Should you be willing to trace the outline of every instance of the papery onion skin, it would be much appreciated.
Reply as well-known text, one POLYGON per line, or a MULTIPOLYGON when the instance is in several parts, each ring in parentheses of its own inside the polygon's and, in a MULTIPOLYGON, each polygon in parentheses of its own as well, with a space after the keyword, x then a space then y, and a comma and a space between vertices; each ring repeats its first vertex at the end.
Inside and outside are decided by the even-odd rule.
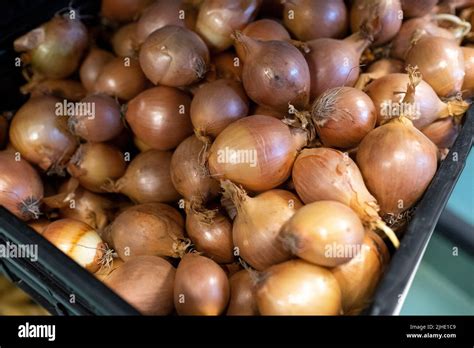
POLYGON ((304 145, 298 143, 291 131, 284 123, 274 117, 259 115, 253 115, 241 119, 233 123, 222 131, 211 146, 208 163, 211 175, 217 179, 228 179, 243 186, 247 189, 255 191, 264 191, 276 187, 284 182, 289 176, 298 150, 304 145), (229 151, 241 151, 234 153, 243 154, 240 163, 228 163, 231 158, 235 162, 233 158, 228 156, 229 151))
POLYGON ((221 79, 206 84, 196 92, 191 103, 190 116, 195 130, 198 134, 214 138, 230 124, 235 121, 243 117, 247 116, 249 108, 249 101, 241 84, 233 80, 228 80, 221 79))
POLYGON ((312 119, 316 126, 317 133, 322 143, 327 147, 348 148, 356 147, 360 142, 375 126, 377 118, 377 114, 373 103, 369 96, 360 90, 350 87, 339 87, 325 91, 313 104, 311 110, 312 119))
POLYGON ((232 79, 238 81, 242 81, 242 68, 243 64, 235 53, 228 51, 227 51, 211 56, 211 68, 206 77, 210 81, 221 78, 224 79, 232 79))
POLYGON ((68 127, 72 133, 90 142, 102 142, 111 140, 119 136, 123 129, 123 123, 121 117, 120 105, 113 98, 106 95, 90 95, 81 100, 81 102, 89 105, 94 114, 90 115, 80 114, 74 115, 68 119, 68 127))
POLYGON ((352 315, 359 314, 370 302, 390 258, 389 252, 384 242, 375 232, 367 231, 361 249, 360 254, 348 262, 339 266, 332 268, 331 271, 337 280, 340 286, 342 294, 342 304, 345 315, 352 315))
POLYGON ((361 90, 365 90, 368 84, 373 81, 383 77, 389 74, 397 73, 401 73, 405 72, 404 62, 398 59, 388 58, 383 58, 376 61, 369 66, 366 72, 361 74, 357 82, 354 87, 361 90))
POLYGON ((392 121, 375 129, 366 136, 358 147, 357 156, 357 162, 369 190, 376 198, 382 213, 387 214, 398 214, 413 206, 423 194, 437 170, 437 148, 429 139, 413 126, 410 120, 403 117, 392 121))
POLYGON ((34 218, 38 219, 40 212, 39 207, 44 194, 44 189, 43 184, 36 170, 24 159, 16 160, 16 153, 8 151, 0 151, 0 205, 4 207, 19 218, 26 221, 34 218))
POLYGON ((319 38, 341 38, 346 34, 348 27, 348 15, 346 6, 342 0, 333 0, 329 1, 323 0, 292 0, 290 1, 284 1, 283 21, 286 26, 298 40, 304 41, 308 41, 319 38))
POLYGON ((117 57, 106 64, 102 69, 96 80, 93 90, 97 93, 103 93, 119 99, 127 101, 135 97, 147 87, 147 81, 142 71, 138 62, 135 58, 125 57, 117 57))
POLYGON ((226 314, 229 316, 251 316, 258 315, 258 308, 256 300, 256 289, 255 282, 251 275, 250 271, 246 270, 242 270, 232 275, 229 279, 230 287, 230 299, 226 314))
POLYGON ((142 255, 178 257, 183 250, 178 249, 180 243, 184 238, 184 223, 183 219, 177 210, 168 205, 160 203, 147 203, 130 207, 119 214, 108 228, 110 231, 110 236, 116 251, 121 259, 126 261, 142 255))
POLYGON ((117 190, 128 197, 133 201, 138 203, 167 202, 177 201, 180 196, 174 187, 171 180, 170 169, 172 154, 171 152, 150 149, 137 155, 128 166, 124 176, 117 181, 115 185, 117 190))
POLYGON ((155 31, 149 35, 141 47, 139 55, 140 66, 148 79, 156 85, 158 84, 173 87, 186 86, 198 81, 204 77, 207 71, 210 60, 209 51, 205 43, 197 34, 190 30, 185 28, 173 25, 164 27, 155 31))
POLYGON ((101 15, 111 21, 118 22, 128 22, 137 19, 140 14, 152 0, 103 0, 101 6, 101 15))
POLYGON ((441 97, 446 97, 454 95, 461 91, 465 74, 464 69, 464 59, 463 52, 456 42, 442 37, 437 37, 423 36, 416 42, 408 52, 406 58, 406 63, 410 65, 418 67, 424 79, 436 92, 441 97))
POLYGON ((111 40, 111 43, 114 51, 117 56, 126 57, 136 57, 138 49, 138 45, 136 36, 137 24, 135 23, 131 23, 122 27, 115 32, 111 40))
POLYGON ((256 105, 254 110, 250 112, 253 115, 264 115, 273 117, 279 119, 283 119, 289 114, 286 112, 284 112, 268 108, 260 105, 256 105))
POLYGON ((151 256, 140 256, 126 262, 110 274, 105 280, 105 284, 107 285, 125 300, 133 306, 144 315, 169 315, 173 310, 173 288, 176 272, 175 268, 167 261, 161 257, 151 256))
POLYGON ((309 262, 320 266, 333 267, 343 264, 349 261, 358 254, 362 242, 364 238, 365 231, 361 221, 358 216, 351 208, 337 201, 317 201, 304 206, 295 213, 283 227, 280 234, 284 245, 295 255, 309 262))
POLYGON ((82 186, 87 189, 94 192, 105 192, 104 186, 108 181, 117 179, 125 173, 126 165, 123 154, 115 147, 105 143, 85 143, 80 146, 72 158, 67 167, 68 172, 79 181, 82 186))
POLYGON ((176 190, 187 200, 193 202, 204 203, 216 196, 220 190, 220 186, 218 181, 211 177, 202 163, 201 158, 204 145, 196 136, 192 135, 183 141, 177 148, 173 154, 170 167, 171 179, 176 190))
POLYGON ((451 117, 447 117, 438 120, 427 126, 422 129, 423 134, 429 138, 438 148, 443 149, 452 147, 461 129, 461 125, 455 118, 451 117))
POLYGON ((88 42, 88 36, 86 27, 82 24, 80 20, 72 19, 68 15, 63 16, 57 15, 41 26, 29 32, 23 36, 15 40, 14 47, 17 52, 27 52, 27 53, 33 72, 39 76, 54 79, 59 79, 67 77, 73 73, 78 67, 83 54, 88 42))
POLYGON ((107 51, 97 48, 92 48, 84 60, 79 70, 80 79, 86 90, 90 92, 94 90, 95 83, 103 67, 109 62, 114 59, 114 55, 107 51))
POLYGON ((465 74, 462 87, 463 97, 470 97, 474 96, 474 48, 470 47, 461 47, 463 52, 464 62, 465 74))
POLYGON ((263 280, 257 286, 257 298, 258 308, 261 315, 337 315, 341 314, 341 291, 336 279, 329 270, 298 259, 299 260, 291 260, 271 267, 265 271, 263 280))
POLYGON ((250 22, 254 19, 257 14, 260 4, 260 0, 205 0, 201 6, 196 23, 196 31, 206 42, 211 49, 216 52, 220 52, 228 48, 232 45, 232 40, 231 35, 233 31, 242 29, 250 22))
POLYGON ((20 90, 23 94, 28 94, 29 92, 32 97, 47 95, 49 95, 75 102, 79 101, 86 97, 87 92, 81 83, 77 81, 73 80, 46 80, 33 85, 31 88, 23 86, 20 90))
POLYGON ((350 22, 353 33, 354 32, 358 31, 361 25, 366 21, 374 20, 373 19, 374 14, 380 23, 380 30, 375 35, 375 41, 372 43, 377 46, 387 43, 397 34, 401 27, 403 16, 400 0, 386 0, 382 1, 376 0, 354 0, 351 8, 350 17, 350 22))
POLYGON ((302 53, 290 43, 282 41, 259 41, 239 32, 234 33, 236 43, 241 46, 245 53, 247 63, 243 66, 242 80, 244 87, 249 97, 258 104, 271 108, 283 111, 288 110, 288 104, 291 103, 297 108, 303 108, 309 103, 310 83, 310 71, 302 53))
POLYGON ((44 170, 49 170, 53 172, 60 171, 62 166, 66 163, 74 152, 77 146, 76 138, 67 130, 67 118, 62 114, 57 114, 57 106, 63 102, 61 99, 50 96, 44 96, 30 99, 18 110, 12 120, 9 133, 9 137, 12 144, 22 155, 26 159, 30 162, 37 165, 44 170))
POLYGON ((118 258, 113 258, 110 265, 105 266, 95 273, 94 274, 95 277, 105 283, 107 278, 118 268, 122 266, 125 263, 121 259, 117 257, 118 258))
POLYGON ((226 275, 219 265, 210 259, 200 255, 191 253, 184 256, 178 265, 174 287, 174 301, 176 310, 179 315, 219 315, 225 310, 230 296, 229 282, 226 275))
POLYGON ((95 230, 90 226, 83 222, 72 219, 62 219, 53 222, 43 231, 42 236, 47 239, 59 249, 83 267, 92 273, 94 273, 99 270, 107 250, 106 246, 95 230))
POLYGON ((185 138, 192 134, 192 124, 189 117, 191 99, 187 94, 175 88, 163 86, 152 88, 141 93, 128 103, 126 115, 126 119, 134 134, 140 141, 154 149, 161 150, 169 150, 174 148, 180 144, 185 138))

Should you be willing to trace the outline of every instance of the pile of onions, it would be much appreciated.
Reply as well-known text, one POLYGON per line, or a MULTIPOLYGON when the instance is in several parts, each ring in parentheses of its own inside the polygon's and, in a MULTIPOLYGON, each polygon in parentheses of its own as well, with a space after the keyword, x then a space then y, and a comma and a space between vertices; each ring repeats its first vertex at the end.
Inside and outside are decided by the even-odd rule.
POLYGON ((42 78, 61 79, 69 76, 77 69, 88 42, 88 36, 86 27, 77 19, 72 19, 67 15, 56 15, 52 19, 41 26, 16 39, 14 43, 15 52, 25 52, 23 60, 30 64, 32 71, 37 77, 42 78))
POLYGON ((167 202, 177 201, 180 196, 172 184, 170 172, 172 153, 170 152, 150 149, 137 155, 128 166, 124 175, 112 185, 111 191, 124 194, 136 203, 167 202))
POLYGON ((410 65, 418 67, 424 79, 440 97, 445 97, 452 96, 461 91, 465 74, 464 69, 464 58, 462 49, 453 41, 442 37, 422 36, 419 40, 415 42, 408 52, 406 58, 406 63, 410 65))
POLYGON ((111 21, 116 22, 128 22, 137 19, 142 11, 153 1, 151 0, 103 0, 101 3, 101 15, 105 18, 111 21))
MULTIPOLYGON (((281 41, 289 41, 291 38, 288 32, 283 25, 278 22, 274 20, 266 19, 262 19, 251 23, 246 26, 242 31, 243 34, 256 40, 265 41, 270 41, 274 40, 281 41)), ((246 53, 244 48, 237 40, 234 45, 238 56, 242 61, 246 61, 245 60, 246 53)))
POLYGON ((91 142, 101 142, 108 141, 118 136, 123 131, 123 123, 121 117, 121 112, 119 103, 112 98, 106 95, 90 95, 81 100, 82 103, 91 107, 94 112, 93 115, 81 114, 72 115, 68 120, 68 128, 73 134, 91 142))
POLYGON ((83 222, 72 219, 61 219, 50 223, 41 235, 83 267, 93 273, 97 272, 100 268, 107 265, 111 257, 110 251, 95 230, 90 226, 83 222))
POLYGON ((367 86, 366 92, 375 104, 378 115, 378 124, 382 124, 392 118, 400 116, 401 108, 405 109, 404 113, 406 117, 410 117, 417 128, 421 129, 432 123, 437 119, 452 116, 459 116, 463 114, 469 106, 465 101, 453 99, 444 103, 429 84, 423 80, 419 81, 414 94, 414 104, 404 104, 403 101, 408 90, 407 86, 410 82, 410 75, 397 73, 387 75, 379 79, 374 81, 367 86), (411 116, 406 112, 410 110, 411 116))
POLYGON ((25 160, 20 158, 17 160, 15 152, 5 151, 0 151, 0 206, 4 206, 8 210, 19 218, 26 221, 33 218, 37 219, 40 214, 40 206, 44 191, 43 184, 36 170, 25 160))
POLYGON ((347 262, 357 255, 359 249, 365 234, 364 228, 361 221, 356 213, 346 205, 336 201, 318 201, 306 205, 297 211, 284 226, 281 232, 281 237, 286 248, 295 255, 307 261, 321 266, 334 267, 347 262))
POLYGON ((400 0, 387 0, 383 1, 375 0, 354 0, 351 8, 350 19, 351 28, 353 32, 357 31, 366 22, 377 20, 379 29, 375 35, 373 45, 382 45, 393 39, 400 29, 403 18, 403 12, 401 6, 400 0))
POLYGON ((267 191, 254 197, 249 197, 245 191, 229 181, 222 181, 221 184, 224 190, 224 196, 230 198, 237 209, 237 214, 233 222, 233 241, 234 245, 238 250, 238 254, 250 265, 257 270, 261 271, 266 269, 270 266, 288 260, 291 256, 289 251, 285 249, 279 234, 282 227, 302 205, 297 196, 288 191, 276 189, 267 191))
POLYGON ((194 95, 191 105, 190 114, 195 133, 201 136, 214 138, 230 124, 235 121, 247 115, 249 108, 249 101, 241 84, 234 80, 221 79, 204 84, 194 95))
POLYGON ((234 122, 222 131, 211 146, 209 156, 209 167, 211 175, 217 179, 228 179, 243 186, 247 189, 255 191, 263 191, 271 189, 283 183, 289 177, 293 163, 299 150, 306 144, 306 134, 298 129, 291 129, 281 121, 273 117, 260 115, 253 115, 234 122))
POLYGON ((255 281, 252 277, 252 273, 247 270, 242 270, 232 275, 229 279, 230 287, 230 300, 227 309, 226 315, 231 316, 246 316, 259 315, 257 306, 255 281))
POLYGON ((117 253, 121 259, 125 261, 141 255, 180 257, 185 251, 189 244, 184 237, 184 222, 182 217, 177 210, 168 205, 160 203, 147 203, 129 207, 117 216, 110 226, 107 227, 107 232, 117 253))
POLYGON ((203 78, 207 71, 210 60, 209 51, 203 40, 194 32, 186 28, 173 25, 169 25, 157 30, 150 34, 140 48, 139 59, 141 68, 148 79, 155 84, 176 87, 189 85, 203 78))
POLYGON ((107 51, 97 48, 92 48, 84 60, 79 70, 80 79, 82 83, 86 90, 90 92, 94 90, 94 87, 98 77, 103 68, 106 64, 114 59, 114 55, 107 51))
POLYGON ((348 27, 348 12, 343 0, 333 0, 329 1, 323 0, 284 0, 284 5, 283 20, 285 25, 289 30, 298 40, 305 41, 321 38, 341 38, 346 34, 348 27))
POLYGON ((151 256, 140 256, 126 262, 111 273, 105 280, 105 284, 107 285, 144 315, 169 315, 173 310, 173 285, 175 281, 176 271, 174 267, 167 261, 161 257, 151 256))
POLYGON ((76 178, 83 187, 94 192, 105 192, 104 186, 111 180, 119 179, 125 173, 126 165, 123 154, 115 147, 106 143, 86 143, 80 145, 76 152, 67 166, 68 171, 72 177, 76 178))
POLYGON ((162 86, 148 89, 137 96, 128 103, 126 115, 126 119, 134 134, 140 141, 154 149, 161 150, 169 150, 174 148, 193 132, 189 115, 191 100, 187 94, 175 88, 162 86))
MULTIPOLYGON (((381 229, 390 239, 394 246, 398 247, 399 242, 393 231, 386 226, 378 214, 379 208, 376 200, 367 189, 359 169, 352 159, 346 154, 334 149, 324 148, 314 148, 312 149, 304 149, 299 155, 294 164, 292 176, 296 192, 305 204, 325 200, 330 200, 339 202, 348 206, 354 210, 365 225, 373 230, 377 228, 381 229)), ((366 137, 375 132, 371 131, 366 137)), ((375 171, 374 176, 378 174, 375 171)))
POLYGON ((266 270, 262 276, 262 280, 257 285, 257 299, 258 309, 261 315, 338 315, 342 313, 342 299, 341 290, 335 277, 330 271, 322 267, 298 259, 288 261, 271 267, 266 270))
POLYGON ((137 28, 137 23, 131 23, 122 27, 118 30, 114 34, 111 40, 113 50, 117 56, 124 57, 135 57, 137 53, 138 47, 136 34, 137 28))
POLYGON ((245 59, 247 63, 243 65, 242 81, 248 96, 256 103, 267 107, 284 111, 288 109, 289 102, 298 108, 303 108, 309 103, 310 83, 310 71, 302 53, 290 43, 282 41, 260 41, 252 38, 240 32, 235 32, 234 35, 237 47, 240 46, 245 53, 245 59))
POLYGON ((196 31, 206 42, 212 50, 218 52, 223 51, 232 45, 232 40, 231 35, 234 30, 242 30, 248 23, 252 21, 257 14, 260 4, 260 0, 212 0, 203 2, 200 8, 196 23, 196 31))
POLYGON ((62 100, 58 98, 50 96, 43 96, 29 99, 16 113, 11 123, 9 134, 10 140, 14 148, 19 151, 26 160, 37 165, 44 170, 61 173, 62 169, 76 149, 77 145, 76 140, 72 134, 67 130, 67 118, 65 115, 58 113, 57 105, 62 104, 62 100))
POLYGON ((230 295, 229 282, 225 273, 219 265, 210 259, 195 253, 191 253, 185 255, 181 260, 177 268, 174 286, 174 302, 176 310, 179 315, 219 315, 224 311, 228 303, 230 295))
POLYGON ((178 192, 188 201, 198 203, 204 203, 217 195, 220 189, 219 182, 211 177, 204 166, 203 159, 204 144, 194 135, 184 140, 177 148, 173 154, 171 161, 170 171, 172 183, 178 192))
POLYGON ((387 247, 381 238, 375 233, 371 231, 367 231, 359 254, 347 263, 338 266, 331 269, 331 271, 339 283, 342 294, 342 305, 344 313, 348 315, 359 314, 369 304, 390 257, 387 247))
POLYGON ((190 204, 186 210, 186 230, 188 235, 197 251, 212 259, 219 264, 231 263, 234 259, 233 249, 232 228, 232 223, 227 217, 218 211, 214 210, 200 209, 190 204))
POLYGON ((117 57, 105 64, 98 75, 93 88, 93 91, 97 93, 101 93, 127 101, 133 98, 145 89, 147 85, 147 81, 140 67, 139 63, 135 58, 125 57, 117 57))
POLYGON ((49 79, 39 82, 35 81, 26 85, 21 87, 20 91, 24 94, 29 94, 33 97, 48 95, 57 97, 62 99, 66 99, 70 101, 76 102, 86 97, 87 91, 81 83, 77 81, 65 79, 49 79))
POLYGON ((419 0, 415 1, 407 0, 401 0, 401 3, 404 17, 408 18, 417 17, 421 17, 426 15, 432 11, 438 2, 438 0, 419 0))
POLYGON ((400 60, 391 58, 383 58, 376 61, 368 67, 367 71, 359 76, 359 78, 354 87, 358 89, 365 90, 366 86, 371 82, 378 79, 390 74, 401 73, 405 72, 404 66, 404 62, 400 60))

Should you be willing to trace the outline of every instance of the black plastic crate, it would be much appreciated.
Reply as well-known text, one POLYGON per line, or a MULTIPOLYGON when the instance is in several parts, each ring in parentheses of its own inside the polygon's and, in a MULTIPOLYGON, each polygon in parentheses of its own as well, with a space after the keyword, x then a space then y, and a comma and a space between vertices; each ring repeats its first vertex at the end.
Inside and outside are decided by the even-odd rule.
MULTIPOLYGON (((29 244, 38 245, 38 259, 36 263, 22 258, 6 259, 0 258, 0 270, 52 313, 63 315, 138 315, 139 313, 89 273, 21 221, 0 206, 0 243, 29 244)), ((437 222, 462 171, 473 142, 474 108, 470 108, 465 118, 463 127, 453 147, 447 157, 441 164, 434 178, 422 199, 416 206, 416 211, 401 242, 400 248, 394 255, 379 285, 372 304, 365 313, 371 315, 387 315, 398 314, 437 222)), ((0 5, 1 14, 9 13, 8 20, 0 24, 0 96, 0 110, 14 110, 26 99, 18 93, 19 86, 24 83, 19 68, 15 68, 13 62, 16 55, 12 48, 13 39, 49 19, 57 11, 71 4, 67 1, 23 1, 0 5)), ((78 1, 71 6, 78 7, 83 15, 98 13, 98 1, 78 1)))

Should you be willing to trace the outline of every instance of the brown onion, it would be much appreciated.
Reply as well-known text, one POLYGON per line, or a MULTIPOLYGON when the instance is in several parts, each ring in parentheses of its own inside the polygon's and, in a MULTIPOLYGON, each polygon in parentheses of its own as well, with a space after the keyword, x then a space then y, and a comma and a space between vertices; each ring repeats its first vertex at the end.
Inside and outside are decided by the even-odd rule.
POLYGON ((205 144, 200 141, 197 137, 193 135, 184 140, 178 147, 173 154, 170 167, 171 179, 176 190, 188 201, 199 203, 204 203, 217 195, 220 189, 219 182, 211 177, 204 166, 203 159, 203 154, 205 144))
POLYGON ((422 129, 421 130, 426 137, 428 137, 439 149, 451 148, 455 141, 461 129, 461 125, 458 118, 451 117, 447 117, 438 120, 427 126, 422 129))
POLYGON ((222 181, 221 184, 224 190, 224 196, 230 198, 237 209, 237 214, 233 222, 233 241, 239 255, 249 264, 254 268, 261 271, 272 265, 288 260, 291 256, 281 242, 279 234, 282 227, 302 205, 297 196, 288 191, 276 189, 267 191, 252 198, 247 195, 245 191, 229 181, 222 181))
POLYGON ((84 60, 81 66, 79 71, 80 79, 86 90, 90 92, 94 90, 94 87, 98 77, 104 66, 109 62, 114 59, 113 54, 107 51, 97 48, 92 48, 84 60))
POLYGON ((40 82, 28 84, 20 88, 21 93, 26 94, 30 93, 32 97, 47 95, 49 95, 75 102, 79 101, 85 97, 87 93, 84 87, 80 82, 72 80, 45 80, 40 82))
POLYGON ((105 284, 109 287, 144 315, 169 315, 173 310, 173 285, 175 280, 176 270, 170 263, 161 257, 151 256, 140 256, 126 262, 110 274, 105 280, 105 284))
POLYGON ((219 265, 210 259, 194 253, 184 255, 178 266, 174 286, 174 302, 176 310, 179 315, 220 315, 225 309, 230 297, 229 283, 226 275, 219 265))
POLYGON ((131 23, 126 25, 125 25, 115 32, 111 40, 113 50, 117 56, 124 57, 133 57, 137 56, 138 46, 136 34, 137 27, 137 23, 131 23))
POLYGON ((172 25, 161 28, 149 35, 141 47, 139 55, 140 66, 148 79, 156 85, 158 84, 175 87, 189 85, 203 78, 207 72, 210 59, 208 48, 201 38, 197 34, 190 30, 179 26, 172 25))
POLYGON ((13 152, 7 151, 0 151, 0 206, 4 206, 8 210, 19 218, 26 221, 33 218, 38 219, 40 214, 40 206, 44 191, 43 184, 37 172, 26 160, 19 157, 13 152))
POLYGON ((34 74, 40 77, 55 79, 61 79, 69 76, 77 69, 88 42, 88 36, 86 28, 79 19, 72 19, 67 15, 56 15, 49 21, 39 27, 16 39, 14 43, 15 52, 26 52, 23 59, 30 64, 34 74))
POLYGON ((146 6, 152 2, 152 0, 102 0, 101 9, 101 15, 107 19, 114 22, 128 22, 137 19, 142 11, 146 8, 146 6))
POLYGON ((197 251, 212 259, 219 264, 228 263, 234 261, 232 234, 232 224, 226 216, 219 212, 214 210, 208 210, 204 208, 196 208, 194 204, 189 204, 186 210, 186 230, 189 237, 193 243, 197 251))
POLYGON ((97 93, 103 93, 122 100, 128 101, 136 96, 145 89, 147 85, 147 81, 140 67, 138 60, 128 57, 118 57, 105 64, 98 76, 93 89, 97 93))
POLYGON ((260 4, 260 0, 208 0, 201 5, 197 19, 196 26, 197 33, 201 35, 208 45, 214 51, 219 52, 229 48, 232 44, 232 40, 231 35, 234 30, 241 30, 254 19, 257 14, 260 4))
POLYGON ((437 4, 439 0, 419 0, 415 1, 409 0, 401 0, 401 3, 404 17, 408 18, 417 17, 421 17, 431 12, 437 4))
POLYGON ((95 230, 90 226, 83 222, 72 219, 62 219, 53 222, 43 231, 42 236, 75 261, 80 265, 92 273, 96 272, 110 260, 111 255, 109 250, 95 230))
POLYGON ((290 128, 281 121, 273 117, 260 115, 253 115, 241 119, 229 125, 215 140, 210 149, 208 162, 211 175, 217 179, 228 179, 243 186, 247 189, 255 191, 264 191, 278 186, 288 179, 298 150, 306 144, 306 134, 290 128))
POLYGON ((246 316, 259 315, 258 310, 256 296, 255 282, 251 275, 250 271, 246 270, 241 270, 231 276, 229 280, 230 286, 230 299, 226 315, 231 316, 236 315, 241 316, 248 315, 246 316))
POLYGON ((400 0, 386 0, 382 1, 376 0, 354 0, 351 8, 350 17, 350 22, 353 33, 357 31, 365 22, 373 20, 375 18, 378 20, 380 29, 375 35, 373 44, 378 46, 384 44, 393 39, 400 29, 402 23, 403 15, 400 0))
POLYGON ((288 112, 283 112, 265 107, 260 105, 256 105, 251 114, 256 115, 264 115, 273 117, 279 119, 283 119, 288 116, 288 112))
POLYGON ((191 98, 186 94, 176 88, 161 86, 149 89, 141 93, 128 103, 126 115, 126 119, 134 134, 140 141, 154 149, 161 150, 169 150, 174 148, 187 137, 192 134, 192 125, 189 116, 191 98))
POLYGON ((173 186, 171 179, 170 170, 172 153, 168 152, 150 149, 137 155, 130 163, 123 177, 116 181, 113 186, 113 191, 122 193, 129 197, 133 201, 139 203, 164 202, 170 202, 178 200, 180 196, 173 186))
POLYGON ((462 87, 463 96, 470 97, 474 96, 474 48, 470 47, 461 47, 463 52, 464 62, 465 74, 462 87))
POLYGON ((336 279, 329 270, 298 259, 299 260, 291 260, 271 267, 264 272, 263 279, 257 286, 257 301, 260 314, 265 315, 338 315, 342 313, 341 302, 341 291, 336 279))
POLYGON ((340 286, 342 294, 342 305, 345 314, 350 315, 359 314, 370 302, 379 282, 390 257, 388 250, 384 242, 378 235, 371 231, 367 231, 359 254, 347 263, 338 266, 331 269, 331 271, 338 282, 340 286))
POLYGON ((359 253, 361 244, 364 238, 365 232, 361 221, 356 213, 346 205, 336 201, 318 201, 306 205, 296 212, 283 227, 280 234, 284 245, 289 250, 295 255, 307 261, 321 266, 332 267, 348 262, 359 253))
POLYGON ((404 62, 400 60, 396 59, 388 58, 383 58, 376 61, 370 65, 366 72, 361 74, 359 78, 354 87, 361 90, 365 90, 366 86, 371 82, 378 79, 383 77, 389 74, 398 73, 402 73, 405 71, 404 66, 404 62))
POLYGON ((61 99, 50 96, 44 96, 29 99, 16 113, 11 123, 9 135, 12 144, 22 155, 27 160, 37 165, 44 170, 55 173, 62 173, 62 168, 67 162, 76 149, 77 145, 75 138, 67 129, 67 119, 59 106, 63 104, 61 99))
POLYGON ((309 101, 310 83, 310 73, 308 65, 299 50, 289 43, 282 41, 262 41, 256 40, 240 32, 236 32, 234 36, 237 45, 241 46, 245 53, 247 64, 244 64, 242 78, 244 87, 249 97, 258 104, 282 111, 288 110, 289 102, 298 108, 304 108, 309 101))
POLYGON ((287 0, 282 2, 284 3, 283 20, 285 25, 299 41, 308 41, 319 38, 342 38, 346 34, 348 27, 348 12, 343 0, 287 0))
POLYGON ((207 76, 205 77, 210 81, 217 79, 232 79, 238 81, 242 81, 242 68, 243 64, 241 64, 240 60, 236 54, 232 52, 227 51, 212 56, 211 66, 207 76))
POLYGON ((249 101, 241 84, 234 80, 222 80, 207 83, 196 92, 192 101, 190 111, 191 121, 197 134, 201 136, 207 136, 214 138, 230 124, 235 121, 247 115, 249 107, 249 101))
POLYGON ((466 102, 457 100, 451 100, 447 102, 443 102, 427 82, 421 79, 414 92, 414 101, 412 104, 402 103, 405 97, 410 83, 410 74, 390 74, 374 81, 367 86, 366 91, 374 103, 378 114, 378 124, 382 124, 392 118, 397 117, 403 112, 407 117, 411 117, 415 126, 420 129, 432 123, 437 119, 449 116, 456 116, 464 114, 469 106, 466 102))
MULTIPOLYGON (((254 22, 249 23, 242 31, 243 34, 254 39, 262 41, 273 41, 271 40, 283 41, 290 40, 291 38, 288 32, 283 25, 278 22, 274 20, 268 19, 261 19, 254 22)), ((235 42, 235 46, 238 57, 244 61, 245 61, 245 50, 238 42, 235 42)))
POLYGON ((184 241, 184 224, 183 219, 177 210, 168 205, 160 203, 147 203, 130 207, 119 214, 108 228, 110 238, 113 242, 114 247, 120 258, 125 261, 143 255, 178 257, 182 255, 189 244, 184 241))
POLYGON ((81 100, 81 103, 87 107, 78 110, 79 112, 68 118, 68 128, 73 134, 91 142, 102 142, 111 140, 119 136, 123 129, 123 123, 121 117, 121 112, 119 103, 112 98, 106 95, 91 95, 81 100), (86 108, 90 108, 91 114, 84 112, 86 108))
POLYGON ((109 180, 114 180, 120 178, 125 172, 126 165, 123 154, 114 146, 104 143, 86 143, 81 145, 71 159, 67 167, 68 172, 79 181, 82 186, 87 189, 94 192, 105 192, 104 187, 109 180))
POLYGON ((120 258, 116 257, 111 260, 110 264, 103 267, 93 275, 100 280, 105 283, 107 278, 118 268, 122 266, 125 263, 120 258))

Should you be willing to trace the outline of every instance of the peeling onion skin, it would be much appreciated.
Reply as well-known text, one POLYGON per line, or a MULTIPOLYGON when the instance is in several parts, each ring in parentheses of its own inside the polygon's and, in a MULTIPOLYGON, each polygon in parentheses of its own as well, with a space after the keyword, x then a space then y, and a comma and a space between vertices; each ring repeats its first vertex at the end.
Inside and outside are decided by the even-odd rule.
POLYGON ((308 41, 319 38, 342 38, 346 34, 348 27, 348 12, 343 0, 293 0, 289 1, 283 1, 284 5, 283 18, 284 24, 295 37, 301 41, 308 41))
POLYGON ((168 315, 174 310, 173 299, 173 285, 175 280, 176 272, 175 268, 167 261, 161 257, 151 256, 140 256, 126 262, 111 273, 105 280, 105 284, 109 287, 144 315, 168 315))
POLYGON ((165 26, 149 35, 143 44, 140 49, 139 58, 141 68, 148 79, 155 85, 163 85, 173 87, 186 86, 196 82, 204 77, 209 67, 210 59, 209 51, 203 40, 194 32, 186 28, 175 26, 165 26))
POLYGON ((332 268, 331 271, 339 283, 342 294, 342 304, 345 315, 357 315, 369 305, 374 293, 381 278, 390 259, 389 251, 384 242, 375 232, 367 231, 362 245, 360 254, 348 262, 339 266, 332 268))
POLYGON ((261 315, 337 315, 342 314, 342 298, 341 291, 336 279, 328 269, 311 264, 299 259, 284 262, 269 268, 263 273, 263 278, 257 286, 257 298, 258 308, 261 315))
POLYGON ((381 214, 398 214, 412 207, 422 196, 437 170, 437 148, 425 135, 415 128, 410 120, 403 117, 392 121, 375 129, 367 135, 358 147, 357 156, 357 162, 369 190, 375 197, 380 206, 381 214))
POLYGON ((191 253, 184 256, 178 265, 174 287, 174 301, 176 310, 179 315, 204 315, 208 316, 219 315, 223 313, 228 303, 230 295, 230 291, 229 282, 225 273, 219 265, 210 259, 197 254, 191 253))
POLYGON ((40 212, 39 207, 44 194, 44 189, 43 184, 37 172, 25 159, 15 160, 16 156, 14 152, 6 151, 0 151, 0 206, 3 206, 17 217, 25 221, 29 220, 33 218, 38 218, 40 212))
POLYGON ((228 306, 226 316, 254 316, 259 315, 256 297, 256 289, 255 282, 252 278, 250 271, 246 270, 242 270, 232 275, 229 279, 230 287, 230 301, 228 306))
POLYGON ((109 62, 114 59, 114 55, 108 51, 93 47, 88 54, 82 63, 79 72, 80 79, 87 91, 92 92, 94 89, 95 83, 103 67, 109 62))

